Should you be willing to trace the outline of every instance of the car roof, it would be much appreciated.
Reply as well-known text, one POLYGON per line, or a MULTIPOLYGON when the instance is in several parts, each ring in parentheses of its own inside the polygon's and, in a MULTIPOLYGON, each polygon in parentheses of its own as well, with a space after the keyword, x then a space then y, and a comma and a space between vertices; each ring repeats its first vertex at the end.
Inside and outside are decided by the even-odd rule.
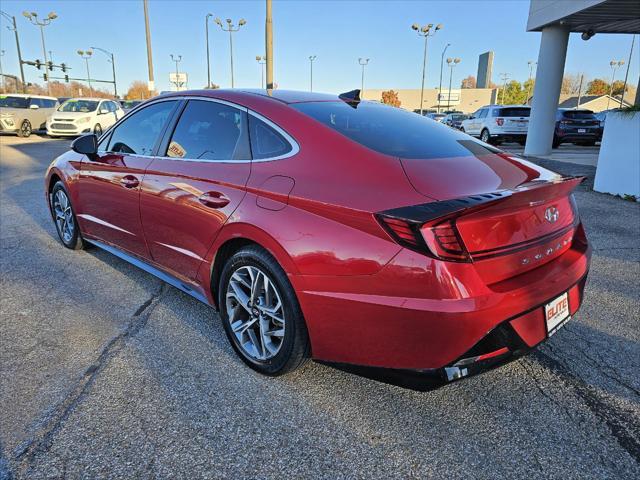
POLYGON ((206 96, 214 98, 225 99, 232 97, 238 99, 243 97, 248 98, 258 96, 287 104, 307 102, 336 101, 340 101, 339 95, 322 93, 275 89, 271 90, 261 89, 205 89, 201 90, 190 90, 161 94, 162 97, 179 96, 206 96))
POLYGON ((13 93, 2 93, 4 94, 0 94, 2 96, 8 96, 26 98, 40 98, 44 99, 57 100, 57 98, 55 97, 40 95, 31 94, 13 93))
POLYGON ((95 101, 108 100, 113 101, 113 100, 108 98, 90 97, 71 97, 67 99, 70 100, 78 100, 95 101))

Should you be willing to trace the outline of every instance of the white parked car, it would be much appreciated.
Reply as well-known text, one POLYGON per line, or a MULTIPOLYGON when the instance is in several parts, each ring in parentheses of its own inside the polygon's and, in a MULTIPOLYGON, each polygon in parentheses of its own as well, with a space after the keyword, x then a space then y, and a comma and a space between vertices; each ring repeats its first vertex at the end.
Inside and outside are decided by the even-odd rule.
POLYGON ((29 137, 33 131, 44 129, 47 118, 55 111, 59 101, 54 97, 26 94, 21 94, 0 94, 0 132, 15 133, 19 136, 24 137, 29 137))
POLYGON ((526 141, 531 106, 523 105, 490 105, 481 108, 470 116, 468 119, 462 121, 461 130, 473 136, 480 138, 483 142, 497 145, 505 141, 514 141, 524 145, 526 141))
POLYGON ((76 136, 86 133, 94 133, 99 136, 108 128, 125 115, 125 114, 118 102, 112 100, 96 98, 74 98, 66 101, 48 118, 46 123, 47 133, 50 137, 65 136, 76 136))

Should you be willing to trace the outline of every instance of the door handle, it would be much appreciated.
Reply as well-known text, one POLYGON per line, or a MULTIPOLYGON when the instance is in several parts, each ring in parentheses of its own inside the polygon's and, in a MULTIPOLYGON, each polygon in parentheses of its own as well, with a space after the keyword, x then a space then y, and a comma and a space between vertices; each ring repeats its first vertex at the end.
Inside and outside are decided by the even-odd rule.
POLYGON ((135 176, 131 175, 126 175, 121 179, 120 183, 126 188, 135 188, 139 186, 139 181, 135 176))
POLYGON ((207 192, 198 197, 198 201, 204 205, 211 208, 222 208, 229 204, 230 200, 221 193, 219 192, 207 192))

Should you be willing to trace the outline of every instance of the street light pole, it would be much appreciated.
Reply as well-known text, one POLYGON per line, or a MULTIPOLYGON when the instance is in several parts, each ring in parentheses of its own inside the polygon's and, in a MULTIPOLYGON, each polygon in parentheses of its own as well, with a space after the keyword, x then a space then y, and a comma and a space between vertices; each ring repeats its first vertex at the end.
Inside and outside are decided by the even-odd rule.
POLYGON ((153 68, 151 37, 149 24, 148 5, 148 0, 143 0, 143 5, 145 24, 146 45, 147 49, 148 73, 148 88, 150 95, 155 90, 155 86, 153 68))
POLYGON ((315 55, 311 55, 310 57, 309 55, 310 67, 310 91, 313 92, 313 64, 314 60, 318 57, 315 55))
POLYGON ((607 105, 607 111, 609 108, 610 100, 612 96, 613 92, 613 85, 615 77, 616 69, 620 67, 625 64, 624 60, 617 61, 613 60, 609 63, 612 69, 612 75, 610 87, 610 91, 608 96, 607 105))
MULTIPOLYGON (((20 46, 19 37, 15 17, 8 14, 6 12, 0 11, 0 14, 12 22, 13 27, 7 27, 8 29, 13 31, 15 36, 16 46, 19 64, 22 86, 23 93, 26 93, 27 90, 25 81, 23 63, 20 46)), ((16 86, 16 90, 18 90, 17 85, 16 86)))
POLYGON ((256 60, 258 63, 260 69, 261 75, 261 80, 260 87, 265 89, 264 84, 264 66, 266 62, 266 57, 264 56, 256 56, 256 60))
POLYGON ((273 71, 274 60, 273 47, 273 30, 272 7, 272 0, 266 0, 265 25, 265 43, 266 65, 266 87, 268 91, 274 88, 273 71))
POLYGON ((503 73, 499 74, 501 75, 503 81, 502 96, 500 104, 504 105, 505 103, 505 97, 504 99, 506 92, 506 83, 509 77, 509 74, 507 73, 503 73))
POLYGON ((170 54, 170 57, 173 62, 175 62, 176 66, 176 80, 175 78, 176 91, 179 91, 180 87, 179 76, 179 63, 182 59, 182 57, 183 56, 179 55, 175 58, 173 54, 170 54))
POLYGON ((208 13, 205 18, 206 45, 207 67, 207 88, 211 88, 211 83, 210 62, 209 38, 208 19, 214 15, 210 13, 208 13))
POLYGON ((421 27, 415 22, 411 27, 420 36, 424 37, 425 42, 424 47, 423 63, 422 76, 421 93, 420 100, 420 114, 423 115, 424 88, 426 72, 427 53, 428 45, 428 38, 434 35, 439 30, 443 28, 443 24, 438 24, 433 31, 431 29, 433 28, 433 24, 428 24, 421 27))
POLYGON ((91 57, 93 52, 90 50, 85 51, 81 50, 77 50, 77 53, 84 59, 86 63, 87 75, 87 79, 90 90, 91 97, 92 95, 93 97, 93 92, 90 75, 89 64, 89 60, 91 57))
POLYGON ((240 19, 237 26, 233 24, 232 19, 226 19, 227 26, 226 29, 219 18, 215 18, 215 23, 218 24, 223 31, 229 31, 230 53, 230 58, 231 80, 231 87, 234 88, 234 79, 233 56, 233 50, 232 33, 239 31, 240 27, 241 27, 247 23, 244 19, 240 19))
POLYGON ((369 58, 363 59, 365 58, 360 58, 359 57, 358 62, 362 67, 361 80, 361 85, 360 98, 364 99, 364 80, 365 66, 369 64, 370 59, 369 58))
MULTIPOLYGON (((53 20, 57 18, 57 14, 54 12, 50 12, 46 18, 42 21, 38 20, 38 16, 36 12, 32 12, 24 11, 23 14, 33 25, 39 26, 41 34, 41 39, 44 59, 45 69, 47 64, 47 53, 45 43, 44 31, 44 27, 50 24, 53 20)), ((51 91, 49 79, 47 77, 47 86, 48 94, 51 95, 51 91)))
POLYGON ((437 112, 440 113, 440 101, 442 84, 443 70, 444 58, 446 51, 451 44, 449 42, 442 51, 441 60, 440 77, 439 82, 439 86, 438 95, 439 95, 437 107, 437 112))
POLYGON ((104 53, 109 57, 110 57, 110 62, 112 65, 112 72, 114 88, 114 95, 117 99, 118 96, 116 79, 116 75, 115 60, 114 55, 113 53, 99 47, 91 47, 91 49, 96 50, 98 50, 104 53))
POLYGON ((448 92, 447 111, 450 111, 450 107, 452 80, 452 76, 453 68, 462 60, 459 58, 447 58, 447 63, 450 68, 450 73, 449 88, 448 92))

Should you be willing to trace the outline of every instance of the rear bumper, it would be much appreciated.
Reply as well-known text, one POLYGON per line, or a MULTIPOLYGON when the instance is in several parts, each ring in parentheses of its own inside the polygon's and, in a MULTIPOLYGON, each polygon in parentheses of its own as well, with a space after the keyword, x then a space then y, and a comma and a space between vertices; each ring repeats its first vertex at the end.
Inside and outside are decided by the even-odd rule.
POLYGON ((515 132, 513 133, 493 133, 489 136, 493 139, 504 141, 515 141, 526 140, 527 136, 526 132, 515 132))
MULTIPOLYGON (((479 279, 472 264, 452 264, 448 262, 433 262, 412 252, 404 250, 378 274, 364 277, 318 277, 292 276, 291 280, 299 294, 300 303, 308 326, 314 359, 328 362, 414 371, 446 378, 454 374, 446 370, 470 354, 501 325, 508 325, 516 334, 520 346, 489 360, 489 365, 517 355, 547 339, 544 305, 564 292, 569 292, 570 311, 573 316, 580 306, 590 259, 590 248, 585 245, 574 245, 571 249, 550 263, 503 282, 488 286, 479 279)), ((471 374, 477 366, 467 366, 467 374, 471 374)))

